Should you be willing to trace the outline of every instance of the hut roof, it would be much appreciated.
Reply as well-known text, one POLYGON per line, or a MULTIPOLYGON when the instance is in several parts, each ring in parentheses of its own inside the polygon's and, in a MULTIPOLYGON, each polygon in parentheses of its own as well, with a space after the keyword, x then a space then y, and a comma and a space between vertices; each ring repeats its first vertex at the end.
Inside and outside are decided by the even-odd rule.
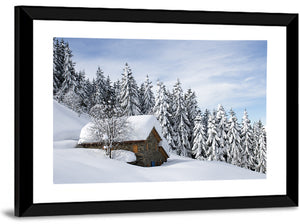
POLYGON ((146 140, 154 127, 160 137, 162 137, 162 131, 159 123, 155 116, 151 115, 139 115, 137 116, 132 116, 128 117, 127 121, 129 124, 130 130, 128 134, 127 132, 126 139, 126 140, 131 141, 133 141, 146 140))

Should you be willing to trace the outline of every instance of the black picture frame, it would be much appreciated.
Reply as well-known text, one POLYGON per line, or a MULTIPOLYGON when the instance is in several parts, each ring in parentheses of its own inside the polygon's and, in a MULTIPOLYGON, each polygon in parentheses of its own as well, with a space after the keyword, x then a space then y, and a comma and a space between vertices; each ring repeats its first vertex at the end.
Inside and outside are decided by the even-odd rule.
POLYGON ((15 6, 15 13, 15 216, 24 216, 59 215, 91 214, 112 213, 145 212, 178 211, 188 210, 219 209, 252 208, 283 207, 298 206, 298 14, 272 13, 223 12, 163 10, 123 9, 88 8, 47 7, 25 6, 15 6), (33 81, 33 20, 97 21, 124 22, 133 22, 197 24, 242 25, 275 26, 286 27, 286 78, 287 82, 286 91, 286 136, 287 140, 286 149, 287 160, 286 175, 286 194, 282 195, 200 198, 143 200, 84 202, 52 203, 45 203, 37 204, 33 203, 33 81))

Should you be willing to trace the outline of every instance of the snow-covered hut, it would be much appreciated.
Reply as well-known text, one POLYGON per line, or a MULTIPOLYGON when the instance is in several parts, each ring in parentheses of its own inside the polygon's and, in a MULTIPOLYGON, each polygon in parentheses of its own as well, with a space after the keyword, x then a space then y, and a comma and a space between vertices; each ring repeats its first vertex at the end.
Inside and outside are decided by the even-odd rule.
MULTIPOLYGON (((147 166, 158 166, 167 161, 169 148, 167 141, 163 138, 162 133, 161 127, 157 119, 152 115, 140 115, 138 116, 132 116, 128 117, 126 122, 128 127, 122 141, 116 142, 113 146, 112 150, 122 149, 134 152, 136 156, 137 160, 132 164, 146 167, 147 166)), ((80 138, 78 143, 79 147, 90 148, 101 148, 105 147, 104 142, 105 139, 100 137, 97 133, 97 129, 94 123, 90 122, 81 129, 80 138)))

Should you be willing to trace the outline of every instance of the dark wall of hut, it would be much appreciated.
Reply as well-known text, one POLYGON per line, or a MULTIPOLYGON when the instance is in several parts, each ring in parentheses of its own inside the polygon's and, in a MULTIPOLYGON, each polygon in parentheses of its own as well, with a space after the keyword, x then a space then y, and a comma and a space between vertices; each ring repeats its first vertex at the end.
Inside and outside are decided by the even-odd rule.
POLYGON ((159 150, 158 147, 158 143, 159 143, 157 139, 154 135, 152 131, 146 141, 137 142, 133 142, 127 143, 127 142, 119 144, 116 148, 119 149, 123 149, 134 152, 136 154, 137 160, 134 164, 136 165, 148 167, 146 166, 158 166, 162 164, 164 162, 166 162, 166 158, 163 155, 159 150), (137 151, 135 151, 136 146, 137 147, 137 151))

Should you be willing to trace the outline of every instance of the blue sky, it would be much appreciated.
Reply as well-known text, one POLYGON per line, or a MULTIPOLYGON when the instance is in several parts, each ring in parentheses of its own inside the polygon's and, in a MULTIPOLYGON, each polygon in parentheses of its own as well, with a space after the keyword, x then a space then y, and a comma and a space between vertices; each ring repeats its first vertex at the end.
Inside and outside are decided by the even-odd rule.
POLYGON ((162 81, 170 90, 178 77, 181 82, 183 89, 192 88, 196 93, 200 108, 203 110, 207 108, 211 110, 219 104, 223 105, 228 112, 231 107, 235 111, 239 119, 243 116, 243 112, 246 107, 251 121, 258 121, 260 118, 265 124, 266 116, 266 74, 267 52, 267 41, 262 40, 254 41, 227 41, 193 40, 145 40, 123 39, 101 39, 79 38, 62 38, 68 42, 74 55, 73 59, 76 64, 76 70, 84 70, 90 79, 94 78, 98 66, 101 67, 105 75, 109 75, 112 81, 120 80, 125 63, 128 63, 138 84, 144 81, 147 73, 155 88, 157 80, 162 81))

